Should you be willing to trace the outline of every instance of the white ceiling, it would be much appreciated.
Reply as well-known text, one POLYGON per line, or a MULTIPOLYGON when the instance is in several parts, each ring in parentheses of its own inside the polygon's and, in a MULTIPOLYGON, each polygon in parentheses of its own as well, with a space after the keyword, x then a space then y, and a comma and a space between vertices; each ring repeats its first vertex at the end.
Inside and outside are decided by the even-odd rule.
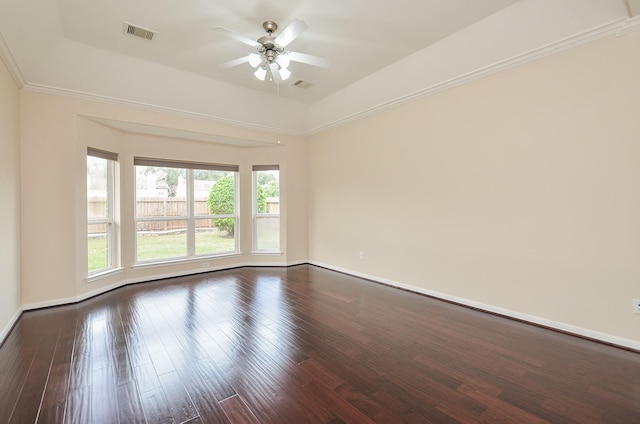
POLYGON ((40 0, 41 4, 50 3, 49 9, 58 13, 33 13, 25 24, 24 32, 43 26, 51 28, 58 27, 64 38, 111 52, 142 59, 252 89, 276 94, 274 83, 258 81, 252 74, 252 68, 247 64, 229 69, 221 69, 218 64, 247 55, 254 51, 251 47, 215 33, 211 26, 223 26, 254 40, 265 34, 261 24, 266 20, 274 20, 283 28, 294 18, 304 20, 310 28, 287 47, 292 50, 324 57, 332 64, 327 70, 297 63, 291 65, 292 77, 279 87, 279 96, 310 104, 364 77, 517 1, 513 0, 407 0, 382 1, 360 0, 242 0, 187 0, 120 0, 98 1, 76 0, 40 0), (124 35, 123 30, 124 21, 158 32, 153 40, 149 41, 124 35), (303 89, 290 85, 300 79, 314 83, 313 87, 303 89))
POLYGON ((98 1, 76 0, 3 0, 0 4, 0 52, 10 56, 14 71, 27 86, 88 94, 224 119, 271 129, 302 133, 360 114, 385 102, 410 95, 446 81, 626 17, 627 11, 624 0, 274 0, 120 0, 98 1), (280 86, 258 80, 252 75, 253 69, 246 63, 230 69, 222 69, 217 65, 252 52, 251 47, 211 31, 211 26, 223 26, 252 39, 263 36, 262 21, 274 20, 283 28, 294 18, 304 20, 310 28, 289 45, 288 49, 327 58, 331 65, 326 69, 295 63, 291 65, 292 76, 280 86), (149 41, 125 35, 122 28, 125 22, 158 31, 153 40, 149 41), (290 85, 299 79, 311 82, 313 87, 301 88, 290 85))

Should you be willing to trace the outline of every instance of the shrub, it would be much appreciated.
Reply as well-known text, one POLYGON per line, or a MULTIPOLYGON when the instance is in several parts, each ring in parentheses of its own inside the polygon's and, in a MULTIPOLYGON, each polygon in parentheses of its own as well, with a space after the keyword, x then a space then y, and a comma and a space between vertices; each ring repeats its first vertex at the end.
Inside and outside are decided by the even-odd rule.
POLYGON ((265 213, 266 211, 266 204, 267 206, 266 197, 267 197, 264 188, 260 185, 258 186, 257 195, 257 203, 258 213, 265 213))
MULTIPOLYGON (((209 210, 212 215, 223 215, 234 214, 235 210, 235 181, 234 176, 230 175, 222 178, 215 183, 211 190, 208 201, 209 206, 209 210)), ((213 225, 220 230, 226 232, 231 238, 234 234, 235 219, 231 218, 216 218, 213 225)))

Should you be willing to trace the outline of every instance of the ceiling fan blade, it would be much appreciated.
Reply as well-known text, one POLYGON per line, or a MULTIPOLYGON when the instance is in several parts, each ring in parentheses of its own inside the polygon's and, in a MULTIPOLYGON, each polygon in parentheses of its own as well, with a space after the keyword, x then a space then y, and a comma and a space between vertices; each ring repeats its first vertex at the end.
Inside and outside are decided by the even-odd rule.
POLYGON ((253 47, 258 47, 259 43, 256 41, 235 32, 225 27, 221 26, 213 26, 212 30, 219 34, 236 40, 253 47))
POLYGON ((249 56, 245 56, 226 62, 220 63, 218 66, 223 69, 226 69, 240 65, 249 61, 249 56))
POLYGON ((282 47, 286 47, 290 43, 308 28, 307 24, 303 21, 296 19, 294 19, 291 23, 284 28, 276 38, 275 41, 276 44, 282 47))
POLYGON ((330 63, 327 59, 320 57, 298 52, 289 51, 287 54, 289 56, 290 60, 307 64, 320 67, 327 68, 329 67, 330 63))
POLYGON ((274 62, 270 62, 267 68, 271 76, 271 78, 278 86, 282 81, 281 76, 280 76, 278 64, 274 62))

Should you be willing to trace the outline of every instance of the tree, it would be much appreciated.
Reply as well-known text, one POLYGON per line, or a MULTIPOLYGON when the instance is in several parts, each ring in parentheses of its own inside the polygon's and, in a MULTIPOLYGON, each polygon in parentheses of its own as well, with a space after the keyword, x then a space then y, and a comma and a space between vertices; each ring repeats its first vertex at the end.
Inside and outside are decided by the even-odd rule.
POLYGON ((264 189, 260 184, 257 189, 257 203, 258 213, 266 213, 267 205, 267 204, 266 200, 267 196, 264 189))
POLYGON ((205 170, 194 170, 194 180, 211 181, 216 181, 221 178, 225 176, 225 171, 205 170))
POLYGON ((156 187, 152 188, 167 188, 168 197, 176 197, 179 183, 180 177, 185 177, 185 170, 171 167, 162 168, 158 167, 144 166, 146 167, 139 167, 144 170, 142 175, 155 175, 156 179, 156 187))
POLYGON ((258 173, 258 180, 257 182, 259 187, 262 187, 265 193, 265 197, 279 197, 279 183, 277 175, 278 171, 264 171, 258 173))
MULTIPOLYGON (((211 190, 208 201, 210 213, 213 215, 223 215, 234 214, 235 210, 235 177, 231 175, 222 178, 215 183, 211 190)), ((235 224, 235 219, 231 218, 215 218, 214 225, 221 231, 225 231, 229 237, 233 237, 235 224)))
POLYGON ((272 181, 270 181, 265 187, 264 185, 265 195, 267 197, 279 197, 279 182, 276 180, 272 181))
POLYGON ((275 176, 272 172, 268 171, 262 171, 258 173, 258 185, 262 186, 266 186, 267 185, 271 182, 273 182, 277 180, 275 176))
POLYGON ((184 171, 180 169, 174 168, 166 168, 165 181, 168 187, 168 197, 176 197, 177 193, 177 189, 179 182, 179 178, 181 175, 184 176, 184 171))

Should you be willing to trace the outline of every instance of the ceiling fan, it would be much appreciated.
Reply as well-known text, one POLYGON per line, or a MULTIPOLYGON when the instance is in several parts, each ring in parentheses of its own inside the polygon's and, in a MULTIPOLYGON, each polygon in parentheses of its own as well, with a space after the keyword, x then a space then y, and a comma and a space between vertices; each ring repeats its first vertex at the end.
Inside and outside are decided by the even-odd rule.
POLYGON ((313 55, 286 50, 287 46, 308 28, 307 24, 303 21, 295 19, 275 37, 274 32, 278 29, 278 25, 273 21, 264 21, 263 27, 267 34, 256 41, 221 26, 213 26, 213 30, 220 34, 236 40, 255 48, 256 51, 245 56, 220 64, 221 68, 230 68, 248 62, 255 70, 254 74, 257 79, 264 81, 268 77, 277 84, 289 78, 291 74, 288 68, 291 61, 327 68, 329 64, 327 60, 313 55))

